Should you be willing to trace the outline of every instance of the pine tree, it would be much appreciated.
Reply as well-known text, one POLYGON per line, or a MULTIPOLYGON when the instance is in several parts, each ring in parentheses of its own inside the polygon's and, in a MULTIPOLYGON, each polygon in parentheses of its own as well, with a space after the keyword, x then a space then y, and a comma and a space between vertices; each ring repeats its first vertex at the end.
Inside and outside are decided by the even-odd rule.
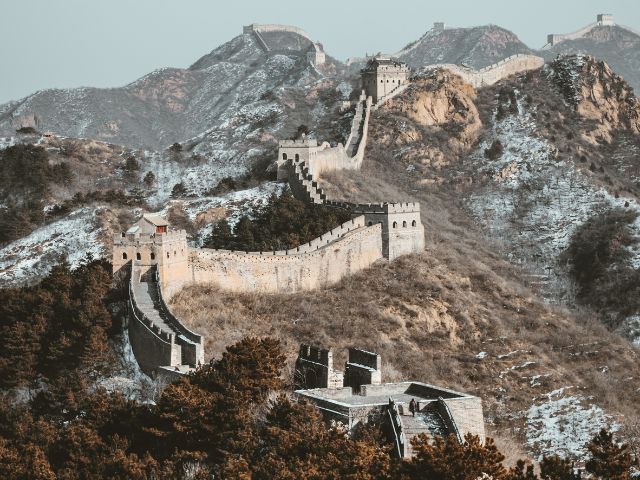
POLYGON ((570 460, 561 458, 556 455, 550 457, 545 456, 540 463, 540 471, 542 480, 570 480, 574 478, 572 464, 570 460))
POLYGON ((586 471, 599 479, 606 480, 629 480, 631 477, 631 467, 635 465, 629 450, 629 446, 625 444, 619 444, 614 441, 613 434, 603 428, 591 441, 587 446, 589 453, 589 458, 586 464, 586 471))
POLYGON ((500 453, 492 439, 488 438, 483 445, 478 436, 467 434, 461 444, 453 434, 446 437, 436 436, 431 444, 429 436, 422 434, 412 440, 415 456, 414 460, 407 465, 409 479, 448 480, 474 480, 484 474, 497 479, 503 478, 507 473, 502 463, 504 456, 500 453))

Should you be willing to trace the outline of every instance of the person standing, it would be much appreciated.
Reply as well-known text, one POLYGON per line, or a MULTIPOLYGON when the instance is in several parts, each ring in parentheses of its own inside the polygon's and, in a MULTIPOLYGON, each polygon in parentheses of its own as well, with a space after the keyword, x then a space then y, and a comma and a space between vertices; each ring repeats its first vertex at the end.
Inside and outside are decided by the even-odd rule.
POLYGON ((409 410, 414 417, 416 412, 417 406, 416 402, 414 398, 413 397, 409 403, 409 410))

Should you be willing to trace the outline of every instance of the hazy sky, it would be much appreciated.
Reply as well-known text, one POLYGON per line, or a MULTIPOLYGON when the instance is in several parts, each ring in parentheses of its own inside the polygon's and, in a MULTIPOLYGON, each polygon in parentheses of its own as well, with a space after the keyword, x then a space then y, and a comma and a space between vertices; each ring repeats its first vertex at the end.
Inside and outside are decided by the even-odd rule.
POLYGON ((165 66, 186 67, 211 50, 241 33, 242 25, 253 23, 284 23, 302 27, 315 39, 322 42, 330 55, 340 59, 379 51, 394 52, 422 35, 436 21, 443 21, 452 26, 472 26, 493 23, 512 30, 530 47, 539 49, 545 42, 546 34, 573 31, 594 20, 597 13, 614 13, 617 22, 640 30, 640 0, 399 0, 395 1, 361 0, 102 0, 0 0, 0 103, 25 96, 39 89, 85 86, 111 87, 124 85, 153 70, 165 66))

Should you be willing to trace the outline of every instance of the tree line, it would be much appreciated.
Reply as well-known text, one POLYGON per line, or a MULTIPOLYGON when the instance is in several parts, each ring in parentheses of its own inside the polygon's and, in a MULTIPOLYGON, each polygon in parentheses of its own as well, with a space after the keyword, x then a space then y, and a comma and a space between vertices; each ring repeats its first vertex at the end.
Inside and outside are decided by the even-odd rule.
POLYGON ((272 194, 268 200, 252 217, 245 215, 239 218, 233 228, 225 218, 213 225, 211 234, 205 239, 204 246, 210 248, 251 251, 268 251, 290 249, 308 242, 316 238, 350 219, 350 213, 346 210, 332 208, 321 205, 309 205, 295 198, 289 189, 285 189, 280 195, 272 194))

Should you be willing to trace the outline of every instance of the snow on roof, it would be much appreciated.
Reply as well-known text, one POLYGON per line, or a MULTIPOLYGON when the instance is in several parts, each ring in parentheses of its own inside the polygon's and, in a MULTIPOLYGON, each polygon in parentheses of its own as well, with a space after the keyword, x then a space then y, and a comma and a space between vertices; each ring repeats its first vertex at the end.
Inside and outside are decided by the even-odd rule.
POLYGON ((157 215, 144 214, 143 217, 145 220, 151 223, 156 226, 167 226, 168 222, 163 218, 157 215))

